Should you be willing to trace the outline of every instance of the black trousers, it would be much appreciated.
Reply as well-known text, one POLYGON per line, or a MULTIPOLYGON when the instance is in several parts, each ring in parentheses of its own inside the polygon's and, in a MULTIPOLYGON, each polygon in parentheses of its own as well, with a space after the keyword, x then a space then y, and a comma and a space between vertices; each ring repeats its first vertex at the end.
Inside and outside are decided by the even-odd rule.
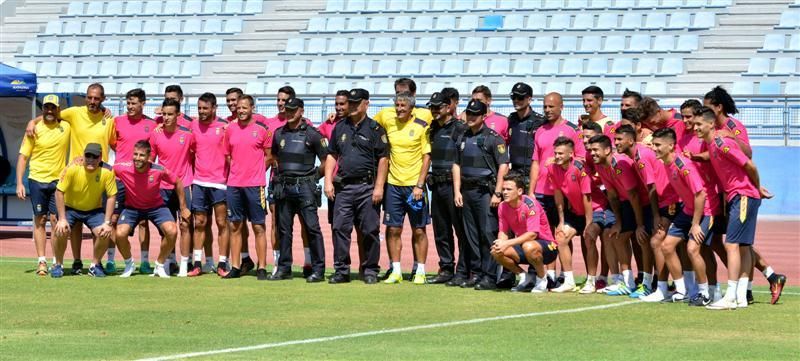
POLYGON ((463 203, 462 213, 465 233, 468 243, 464 253, 469 268, 477 277, 488 277, 493 281, 497 280, 498 265, 490 253, 491 246, 498 234, 498 221, 497 208, 490 207, 491 192, 488 187, 462 189, 463 203))
POLYGON ((290 273, 293 260, 292 254, 293 224, 295 215, 299 215, 301 221, 305 227, 308 239, 308 246, 310 250, 312 270, 315 274, 324 274, 325 268, 325 255, 323 238, 318 217, 318 209, 315 197, 316 183, 307 182, 293 185, 283 185, 283 196, 275 201, 276 211, 276 218, 278 225, 278 234, 280 253, 278 264, 278 272, 290 273))
POLYGON ((451 272, 455 272, 455 250, 456 244, 454 236, 458 238, 459 257, 458 261, 459 275, 464 277, 468 277, 469 271, 463 257, 463 250, 466 246, 466 236, 465 236, 461 209, 455 206, 454 201, 454 194, 452 182, 441 182, 433 184, 431 188, 431 213, 433 228, 435 245, 439 259, 439 266, 440 270, 447 270, 451 272))
POLYGON ((351 262, 350 251, 352 240, 351 236, 354 225, 360 230, 363 236, 363 243, 359 246, 364 248, 365 259, 361 259, 360 269, 364 275, 372 275, 377 276, 380 270, 378 263, 380 258, 380 242, 379 238, 380 222, 380 204, 376 205, 372 203, 373 184, 354 184, 352 185, 345 185, 336 190, 333 213, 334 266, 336 274, 349 275, 351 262))

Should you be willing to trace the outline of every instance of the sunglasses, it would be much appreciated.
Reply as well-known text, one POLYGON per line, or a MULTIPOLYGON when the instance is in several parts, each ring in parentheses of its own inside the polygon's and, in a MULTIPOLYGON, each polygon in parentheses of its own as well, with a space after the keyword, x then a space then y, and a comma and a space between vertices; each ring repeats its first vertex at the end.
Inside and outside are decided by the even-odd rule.
POLYGON ((100 157, 100 156, 92 154, 84 154, 84 157, 87 159, 99 159, 100 157))
POLYGON ((519 95, 513 95, 510 97, 511 99, 516 101, 525 99, 525 96, 519 95))

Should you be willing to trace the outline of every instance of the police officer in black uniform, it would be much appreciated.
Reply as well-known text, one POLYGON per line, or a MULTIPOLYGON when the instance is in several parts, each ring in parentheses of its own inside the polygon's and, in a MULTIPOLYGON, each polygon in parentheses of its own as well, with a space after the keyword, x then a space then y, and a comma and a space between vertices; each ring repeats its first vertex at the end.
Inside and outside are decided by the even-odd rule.
POLYGON ((468 130, 457 140, 457 156, 452 168, 455 206, 462 208, 462 215, 468 246, 459 252, 465 252, 465 260, 470 263, 470 268, 473 272, 473 277, 463 283, 462 287, 474 286, 476 290, 489 290, 497 288, 498 266, 490 253, 490 248, 498 234, 498 223, 497 208, 501 201, 502 180, 508 171, 508 155, 503 138, 483 124, 488 107, 480 101, 472 100, 467 105, 466 114, 468 130))
POLYGON ((358 88, 350 90, 348 98, 349 115, 348 119, 337 123, 332 132, 325 169, 325 192, 328 198, 335 198, 333 223, 334 263, 335 272, 328 282, 333 284, 350 282, 350 255, 351 233, 354 225, 360 228, 363 238, 360 247, 364 247, 365 259, 361 259, 360 271, 363 275, 362 280, 367 284, 377 283, 379 268, 380 249, 379 236, 380 210, 388 169, 389 146, 385 129, 366 115, 369 104, 369 94, 366 90, 358 88), (331 179, 336 163, 339 167, 335 179, 331 179))
MULTIPOLYGON (((435 244, 439 258, 439 270, 437 276, 428 282, 438 284, 449 282, 454 278, 455 264, 455 247, 454 230, 459 242, 459 249, 464 249, 466 240, 464 233, 462 216, 459 208, 455 207, 454 200, 452 174, 452 165, 455 161, 457 149, 455 140, 462 135, 466 129, 466 125, 458 121, 451 111, 452 101, 442 93, 436 92, 431 97, 427 105, 433 117, 430 127, 431 161, 431 170, 428 176, 427 181, 431 191, 431 214, 433 226, 435 244)), ((459 286, 468 276, 468 271, 463 263, 463 255, 459 255, 459 270, 463 272, 456 278, 459 286)))
POLYGON ((542 115, 532 110, 530 105, 533 94, 532 89, 527 83, 519 82, 514 85, 509 95, 516 111, 508 115, 509 149, 509 158, 512 170, 524 175, 526 190, 530 183, 529 176, 534 143, 534 135, 537 129, 547 122, 546 118, 542 115))
POLYGON ((313 127, 307 124, 303 118, 304 102, 297 98, 289 98, 285 104, 287 123, 274 132, 271 151, 276 163, 273 193, 276 203, 276 215, 280 252, 277 271, 267 279, 272 280, 292 279, 292 231, 294 216, 299 215, 307 233, 312 265, 312 273, 305 279, 310 283, 324 281, 324 245, 317 212, 321 202, 321 191, 317 182, 323 173, 327 152, 327 140, 313 127), (322 162, 323 167, 319 168, 315 167, 316 158, 322 162))

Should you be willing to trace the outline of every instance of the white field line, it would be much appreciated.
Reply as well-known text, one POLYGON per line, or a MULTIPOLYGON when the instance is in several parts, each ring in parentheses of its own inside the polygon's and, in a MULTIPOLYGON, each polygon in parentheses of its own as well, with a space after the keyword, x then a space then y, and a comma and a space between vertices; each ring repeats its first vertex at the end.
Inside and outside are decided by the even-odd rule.
POLYGON ((639 302, 637 301, 627 301, 617 303, 571 309, 539 312, 482 318, 429 324, 397 328, 346 334, 343 335, 296 340, 248 346, 207 351, 161 356, 138 360, 141 361, 153 361, 172 360, 206 356, 251 351, 297 345, 301 345, 372 336, 448 327, 475 324, 503 320, 535 317, 542 316, 583 312, 595 310, 599 310, 619 307, 639 302))

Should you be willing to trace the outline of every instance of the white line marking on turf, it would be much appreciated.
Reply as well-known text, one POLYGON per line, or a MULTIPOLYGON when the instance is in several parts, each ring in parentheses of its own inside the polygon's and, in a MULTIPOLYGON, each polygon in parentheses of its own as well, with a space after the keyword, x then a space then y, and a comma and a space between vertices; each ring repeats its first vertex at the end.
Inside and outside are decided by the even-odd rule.
POLYGON ((617 303, 571 309, 539 312, 482 318, 447 322, 388 329, 347 334, 343 335, 296 340, 224 349, 163 356, 138 360, 141 361, 162 361, 240 352, 250 351, 298 345, 335 341, 339 340, 420 330, 448 327, 481 323, 493 321, 523 318, 552 315, 574 313, 596 310, 608 309, 638 303, 638 301, 627 301, 617 303))

